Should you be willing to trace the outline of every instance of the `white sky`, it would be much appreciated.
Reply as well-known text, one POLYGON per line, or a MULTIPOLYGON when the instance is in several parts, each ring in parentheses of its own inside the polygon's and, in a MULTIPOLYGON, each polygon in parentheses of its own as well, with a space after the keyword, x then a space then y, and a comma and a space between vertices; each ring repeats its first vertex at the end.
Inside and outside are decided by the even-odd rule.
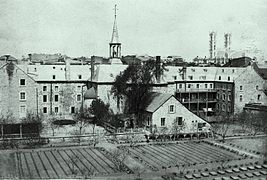
POLYGON ((208 56, 208 33, 213 30, 217 32, 217 48, 223 48, 223 38, 224 32, 232 32, 232 49, 239 49, 256 46, 260 50, 267 52, 267 0, 261 0, 148 0, 39 0, 0 0, 0 55, 6 54, 10 54, 18 58, 29 53, 60 53, 75 57, 80 56, 88 56, 95 55, 108 56, 108 44, 111 38, 114 13, 113 8, 116 3, 118 7, 118 21, 119 37, 122 44, 122 55, 132 54, 167 55, 180 55, 186 58, 192 58, 198 56, 208 56))

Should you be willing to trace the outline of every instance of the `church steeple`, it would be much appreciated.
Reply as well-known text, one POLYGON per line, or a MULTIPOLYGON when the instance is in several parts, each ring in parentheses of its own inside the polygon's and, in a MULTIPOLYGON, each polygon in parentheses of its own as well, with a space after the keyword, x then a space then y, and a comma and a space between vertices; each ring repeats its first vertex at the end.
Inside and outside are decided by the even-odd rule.
POLYGON ((121 43, 119 41, 118 31, 117 24, 117 5, 115 5, 114 12, 114 19, 113 30, 112 34, 111 41, 109 44, 110 48, 110 58, 120 58, 121 56, 121 43))

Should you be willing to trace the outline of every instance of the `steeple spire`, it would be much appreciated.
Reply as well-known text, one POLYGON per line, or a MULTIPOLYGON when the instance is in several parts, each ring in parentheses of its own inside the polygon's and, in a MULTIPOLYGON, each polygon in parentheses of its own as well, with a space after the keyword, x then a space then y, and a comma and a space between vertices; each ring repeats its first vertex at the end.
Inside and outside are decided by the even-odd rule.
POLYGON ((117 16, 117 9, 118 11, 117 6, 115 3, 114 12, 114 18, 113 31, 111 41, 110 43, 119 43, 119 39, 117 25, 117 18, 116 20, 117 16))
POLYGON ((115 3, 114 12, 114 19, 113 30, 112 34, 111 41, 109 44, 110 48, 110 58, 120 58, 121 56, 121 43, 119 41, 118 31, 117 24, 117 6, 115 3))

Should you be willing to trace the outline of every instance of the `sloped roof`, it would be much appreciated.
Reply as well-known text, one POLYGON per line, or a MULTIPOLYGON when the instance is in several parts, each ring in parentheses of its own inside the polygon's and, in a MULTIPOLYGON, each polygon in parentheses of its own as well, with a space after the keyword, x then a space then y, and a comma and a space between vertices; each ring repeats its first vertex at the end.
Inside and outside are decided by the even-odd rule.
POLYGON ((128 66, 129 65, 117 64, 101 64, 96 66, 96 70, 95 74, 93 78, 93 81, 102 83, 105 82, 105 83, 107 82, 111 83, 115 81, 116 76, 120 74, 120 72, 123 72, 128 66))
POLYGON ((267 79, 267 65, 263 64, 258 64, 254 63, 253 66, 255 70, 263 79, 267 79))
POLYGON ((231 60, 222 67, 245 67, 249 66, 252 60, 250 57, 238 57, 240 58, 235 58, 231 60))
POLYGON ((169 99, 173 96, 170 94, 165 93, 151 92, 152 93, 148 93, 146 97, 144 99, 144 107, 142 109, 148 112, 154 113, 152 112, 154 112, 161 106, 169 99))
POLYGON ((97 97, 97 95, 95 90, 92 86, 90 89, 86 90, 86 92, 84 93, 84 97, 85 101, 87 99, 96 99, 97 97))

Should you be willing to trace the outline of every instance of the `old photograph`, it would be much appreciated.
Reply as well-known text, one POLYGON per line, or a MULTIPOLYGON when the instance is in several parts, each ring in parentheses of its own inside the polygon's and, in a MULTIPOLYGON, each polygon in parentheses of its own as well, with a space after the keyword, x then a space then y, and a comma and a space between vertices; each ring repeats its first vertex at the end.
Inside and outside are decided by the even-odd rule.
POLYGON ((0 179, 85 179, 108 180, 186 180, 190 179, 211 180, 237 180, 241 179, 262 180, 267 179, 267 0, 261 0, 27 0, 0 0, 0 179))

